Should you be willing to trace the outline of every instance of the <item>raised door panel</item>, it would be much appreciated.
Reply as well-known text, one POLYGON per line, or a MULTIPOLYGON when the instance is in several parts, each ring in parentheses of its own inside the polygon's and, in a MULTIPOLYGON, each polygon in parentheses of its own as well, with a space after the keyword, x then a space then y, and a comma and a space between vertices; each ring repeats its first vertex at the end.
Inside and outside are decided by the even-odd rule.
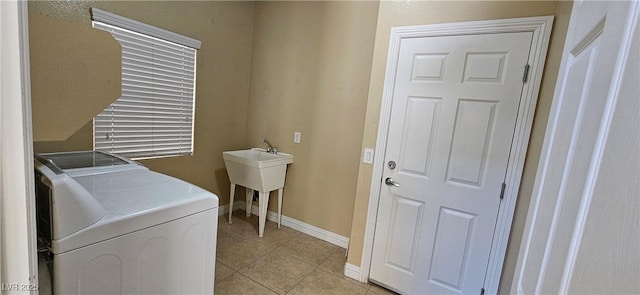
POLYGON ((451 183, 462 184, 478 187, 482 187, 482 180, 485 175, 485 164, 487 160, 488 150, 494 125, 494 116, 498 101, 482 101, 462 99, 458 101, 458 108, 455 117, 455 124, 452 143, 448 161, 447 182, 451 183))
POLYGON ((464 273, 465 263, 467 262, 470 239, 473 234, 475 214, 461 211, 450 208, 441 208, 439 214, 436 232, 434 249, 428 275, 429 281, 446 289, 451 292, 462 294, 462 288, 464 280, 464 273))
POLYGON ((389 239, 387 242, 387 251, 385 255, 385 260, 388 265, 413 275, 415 271, 415 264, 419 249, 418 244, 419 231, 423 219, 424 209, 424 203, 400 197, 401 196, 394 196, 391 221, 389 225, 389 239))
POLYGON ((413 97, 409 97, 405 114, 404 131, 402 138, 400 160, 399 166, 400 172, 414 175, 420 177, 429 178, 429 173, 433 150, 434 132, 436 129, 436 125, 439 108, 440 98, 413 97))

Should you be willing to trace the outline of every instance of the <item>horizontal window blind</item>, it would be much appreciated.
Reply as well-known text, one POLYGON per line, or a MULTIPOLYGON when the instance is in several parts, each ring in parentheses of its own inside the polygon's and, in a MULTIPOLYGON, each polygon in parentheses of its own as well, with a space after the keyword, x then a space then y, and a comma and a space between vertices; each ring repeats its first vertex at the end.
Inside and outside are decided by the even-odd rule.
POLYGON ((94 21, 93 27, 110 32, 122 47, 122 96, 94 118, 94 149, 113 153, 134 159, 139 159, 193 154, 193 131, 195 104, 195 81, 196 49, 104 23, 94 21))

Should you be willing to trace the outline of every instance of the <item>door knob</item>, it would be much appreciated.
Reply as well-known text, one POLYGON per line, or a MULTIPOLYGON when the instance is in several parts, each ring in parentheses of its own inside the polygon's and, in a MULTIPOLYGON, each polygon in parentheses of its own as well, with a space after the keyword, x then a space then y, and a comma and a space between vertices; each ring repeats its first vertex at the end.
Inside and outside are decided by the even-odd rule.
POLYGON ((400 186, 399 183, 395 182, 393 179, 388 177, 388 178, 385 179, 385 183, 386 185, 399 187, 400 186))

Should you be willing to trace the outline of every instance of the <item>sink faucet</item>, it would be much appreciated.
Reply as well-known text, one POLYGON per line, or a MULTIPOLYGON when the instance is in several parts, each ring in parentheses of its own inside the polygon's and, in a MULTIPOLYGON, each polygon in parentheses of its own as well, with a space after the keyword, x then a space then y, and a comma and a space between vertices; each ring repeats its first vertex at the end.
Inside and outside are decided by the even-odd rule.
POLYGON ((263 144, 268 146, 266 151, 269 153, 276 154, 277 154, 277 149, 270 144, 267 139, 263 139, 262 145, 263 144))

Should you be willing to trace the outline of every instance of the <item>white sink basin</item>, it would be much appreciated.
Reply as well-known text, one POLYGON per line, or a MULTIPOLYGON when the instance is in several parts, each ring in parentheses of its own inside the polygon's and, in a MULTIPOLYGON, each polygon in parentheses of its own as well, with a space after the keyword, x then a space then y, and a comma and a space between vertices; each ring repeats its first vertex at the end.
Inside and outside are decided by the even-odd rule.
POLYGON ((293 155, 279 152, 276 154, 267 153, 264 149, 252 148, 254 149, 230 151, 223 152, 223 157, 231 183, 239 185, 262 192, 267 192, 282 188, 284 184, 287 164, 293 163, 293 155))

